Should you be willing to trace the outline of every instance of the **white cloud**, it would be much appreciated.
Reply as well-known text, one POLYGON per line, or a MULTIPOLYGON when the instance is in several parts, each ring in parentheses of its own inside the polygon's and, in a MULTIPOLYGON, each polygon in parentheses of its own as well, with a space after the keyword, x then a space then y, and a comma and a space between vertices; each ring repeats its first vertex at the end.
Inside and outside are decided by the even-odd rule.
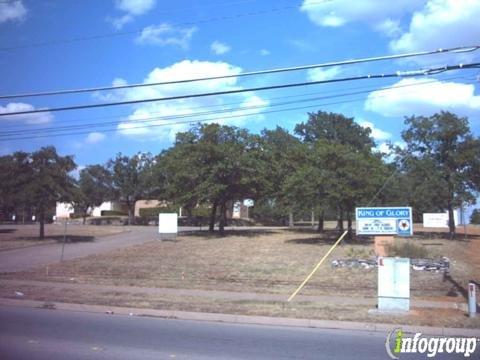
POLYGON ((309 69, 307 72, 307 77, 309 81, 323 81, 327 80, 332 79, 338 76, 342 71, 341 67, 337 66, 333 66, 335 67, 323 68, 317 68, 309 69))
POLYGON ((106 19, 111 22, 115 29, 120 30, 122 29, 124 25, 133 21, 134 19, 134 17, 128 14, 118 17, 108 18, 106 19))
POLYGON ((136 42, 140 44, 147 44, 164 46, 169 45, 178 46, 184 49, 187 49, 193 34, 197 31, 197 27, 188 27, 186 28, 176 27, 166 23, 161 23, 163 24, 149 26, 143 29, 140 35, 136 38, 136 42))
MULTIPOLYGON (((12 115, 8 115, 0 117, 0 122, 1 120, 8 121, 14 121, 23 122, 27 124, 43 124, 51 122, 53 119, 53 115, 49 112, 39 112, 41 113, 26 114, 12 115)), ((0 106, 0 114, 6 114, 16 112, 20 112, 36 110, 33 105, 25 103, 9 103, 5 106, 0 106)))
POLYGON ((474 85, 428 79, 429 83, 425 83, 427 79, 417 78, 411 78, 407 79, 403 79, 392 86, 414 85, 424 83, 420 86, 415 86, 407 90, 377 91, 370 93, 364 105, 365 109, 375 112, 387 117, 393 117, 417 115, 418 116, 422 115, 429 116, 442 110, 451 111, 461 116, 469 116, 479 112, 480 108, 480 96, 474 95, 475 89, 474 85))
POLYGON ((262 56, 266 56, 270 55, 270 51, 266 49, 261 49, 260 51, 260 55, 262 56))
POLYGON ((217 55, 221 55, 226 53, 230 51, 231 49, 231 47, 226 44, 219 41, 214 41, 211 45, 210 47, 212 52, 216 54, 217 55))
MULTIPOLYGON (((412 16, 408 31, 395 40, 391 41, 390 46, 394 52, 411 52, 431 49, 453 47, 464 45, 475 45, 475 39, 480 39, 480 28, 478 20, 480 16, 480 1, 476 0, 429 0, 421 10, 415 12, 412 16)), ((461 58, 470 58, 465 55, 461 58)))
POLYGON ((153 9, 156 4, 156 0, 115 0, 115 7, 119 10, 125 12, 125 14, 121 16, 115 17, 108 17, 107 20, 118 30, 122 29, 124 25, 133 21, 136 17, 144 14, 153 9))
POLYGON ((378 128, 371 122, 363 120, 359 121, 358 120, 359 125, 365 128, 370 128, 371 132, 371 136, 376 140, 386 140, 392 137, 392 134, 386 131, 382 130, 378 128))
POLYGON ((118 9, 126 12, 129 14, 137 16, 145 13, 151 10, 156 4, 156 0, 116 0, 115 5, 118 9))
POLYGON ((89 133, 85 140, 86 143, 93 144, 103 141, 106 137, 106 135, 102 133, 98 132, 93 132, 89 133))
POLYGON ((397 0, 393 6, 390 1, 368 0, 357 1, 345 0, 326 1, 310 0, 304 0, 300 9, 302 12, 306 13, 310 20, 317 25, 328 27, 339 27, 352 22, 365 22, 374 27, 378 26, 387 19, 396 20, 405 14, 418 8, 425 1, 419 0, 397 0))
POLYGON ((26 8, 23 4, 22 0, 13 0, 15 1, 0 2, 0 24, 7 21, 22 20, 25 16, 27 12, 26 8))
POLYGON ((402 30, 400 26, 400 21, 398 20, 387 19, 383 21, 382 21, 374 26, 375 30, 384 34, 388 37, 393 37, 391 38, 398 36, 402 33, 402 30))
MULTIPOLYGON (((268 101, 252 93, 242 93, 228 96, 214 96, 145 103, 135 106, 132 112, 117 128, 119 133, 128 136, 138 139, 145 139, 160 138, 168 140, 173 140, 177 132, 184 131, 190 127, 189 121, 215 122, 223 124, 236 125, 240 126, 247 121, 257 121, 263 119, 263 115, 259 114, 262 106, 268 106, 268 101), (215 114, 207 113, 224 109, 233 109, 233 110, 215 114), (254 107, 249 109, 240 109, 245 107, 254 107)), ((127 89, 112 95, 119 99, 125 100, 167 97, 187 94, 234 90, 241 89, 235 76, 231 78, 169 85, 127 89)), ((144 83, 165 82, 176 80, 227 75, 235 75, 243 71, 239 67, 223 62, 216 62, 183 60, 164 68, 156 68, 149 73, 144 80, 144 83)))

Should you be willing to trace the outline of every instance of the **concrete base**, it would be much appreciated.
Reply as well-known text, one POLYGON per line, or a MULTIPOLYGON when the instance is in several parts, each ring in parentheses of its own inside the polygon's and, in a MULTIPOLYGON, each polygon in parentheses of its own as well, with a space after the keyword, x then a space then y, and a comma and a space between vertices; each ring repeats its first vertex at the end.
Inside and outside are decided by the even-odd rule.
POLYGON ((383 297, 378 297, 378 310, 383 311, 406 312, 410 311, 410 299, 401 298, 383 297))

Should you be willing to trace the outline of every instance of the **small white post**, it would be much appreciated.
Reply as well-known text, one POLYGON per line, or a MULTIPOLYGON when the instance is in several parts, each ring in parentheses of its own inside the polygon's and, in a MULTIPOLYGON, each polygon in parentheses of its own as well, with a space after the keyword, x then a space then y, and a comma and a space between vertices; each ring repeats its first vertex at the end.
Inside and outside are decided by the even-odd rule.
POLYGON ((470 281, 468 285, 468 301, 469 317, 473 319, 476 315, 476 305, 477 307, 476 300, 476 285, 474 282, 470 281))

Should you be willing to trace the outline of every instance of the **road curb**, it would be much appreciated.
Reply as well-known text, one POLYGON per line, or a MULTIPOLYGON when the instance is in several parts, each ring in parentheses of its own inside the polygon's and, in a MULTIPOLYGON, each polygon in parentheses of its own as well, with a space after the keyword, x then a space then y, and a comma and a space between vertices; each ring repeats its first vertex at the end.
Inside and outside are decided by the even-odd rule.
POLYGON ((171 319, 217 322, 224 322, 240 324, 275 326, 302 327, 328 329, 362 331, 386 333, 396 328, 400 328, 406 333, 414 333, 421 332, 422 334, 436 336, 453 336, 480 337, 480 329, 454 328, 419 326, 379 323, 369 323, 345 321, 289 318, 212 313, 191 312, 172 310, 163 310, 136 308, 96 305, 89 305, 55 302, 55 303, 32 300, 20 300, 16 299, 0 298, 0 306, 24 307, 31 308, 55 309, 59 310, 81 312, 112 314, 132 316, 146 316, 171 319))

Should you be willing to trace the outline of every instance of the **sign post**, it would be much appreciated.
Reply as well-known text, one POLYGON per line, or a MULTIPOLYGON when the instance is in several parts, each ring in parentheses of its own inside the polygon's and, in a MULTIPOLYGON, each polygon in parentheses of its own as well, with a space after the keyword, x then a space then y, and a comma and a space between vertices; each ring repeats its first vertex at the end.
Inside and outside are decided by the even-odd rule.
POLYGON ((171 239, 175 240, 178 232, 178 217, 177 213, 159 213, 159 232, 161 240, 166 239, 171 239))
POLYGON ((375 235, 375 251, 378 258, 378 311, 408 311, 410 303, 409 299, 410 293, 410 259, 406 258, 398 258, 386 257, 388 246, 392 246, 394 239, 394 235, 407 236, 413 235, 413 230, 412 211, 411 207, 378 207, 368 208, 356 208, 356 235, 375 235))

